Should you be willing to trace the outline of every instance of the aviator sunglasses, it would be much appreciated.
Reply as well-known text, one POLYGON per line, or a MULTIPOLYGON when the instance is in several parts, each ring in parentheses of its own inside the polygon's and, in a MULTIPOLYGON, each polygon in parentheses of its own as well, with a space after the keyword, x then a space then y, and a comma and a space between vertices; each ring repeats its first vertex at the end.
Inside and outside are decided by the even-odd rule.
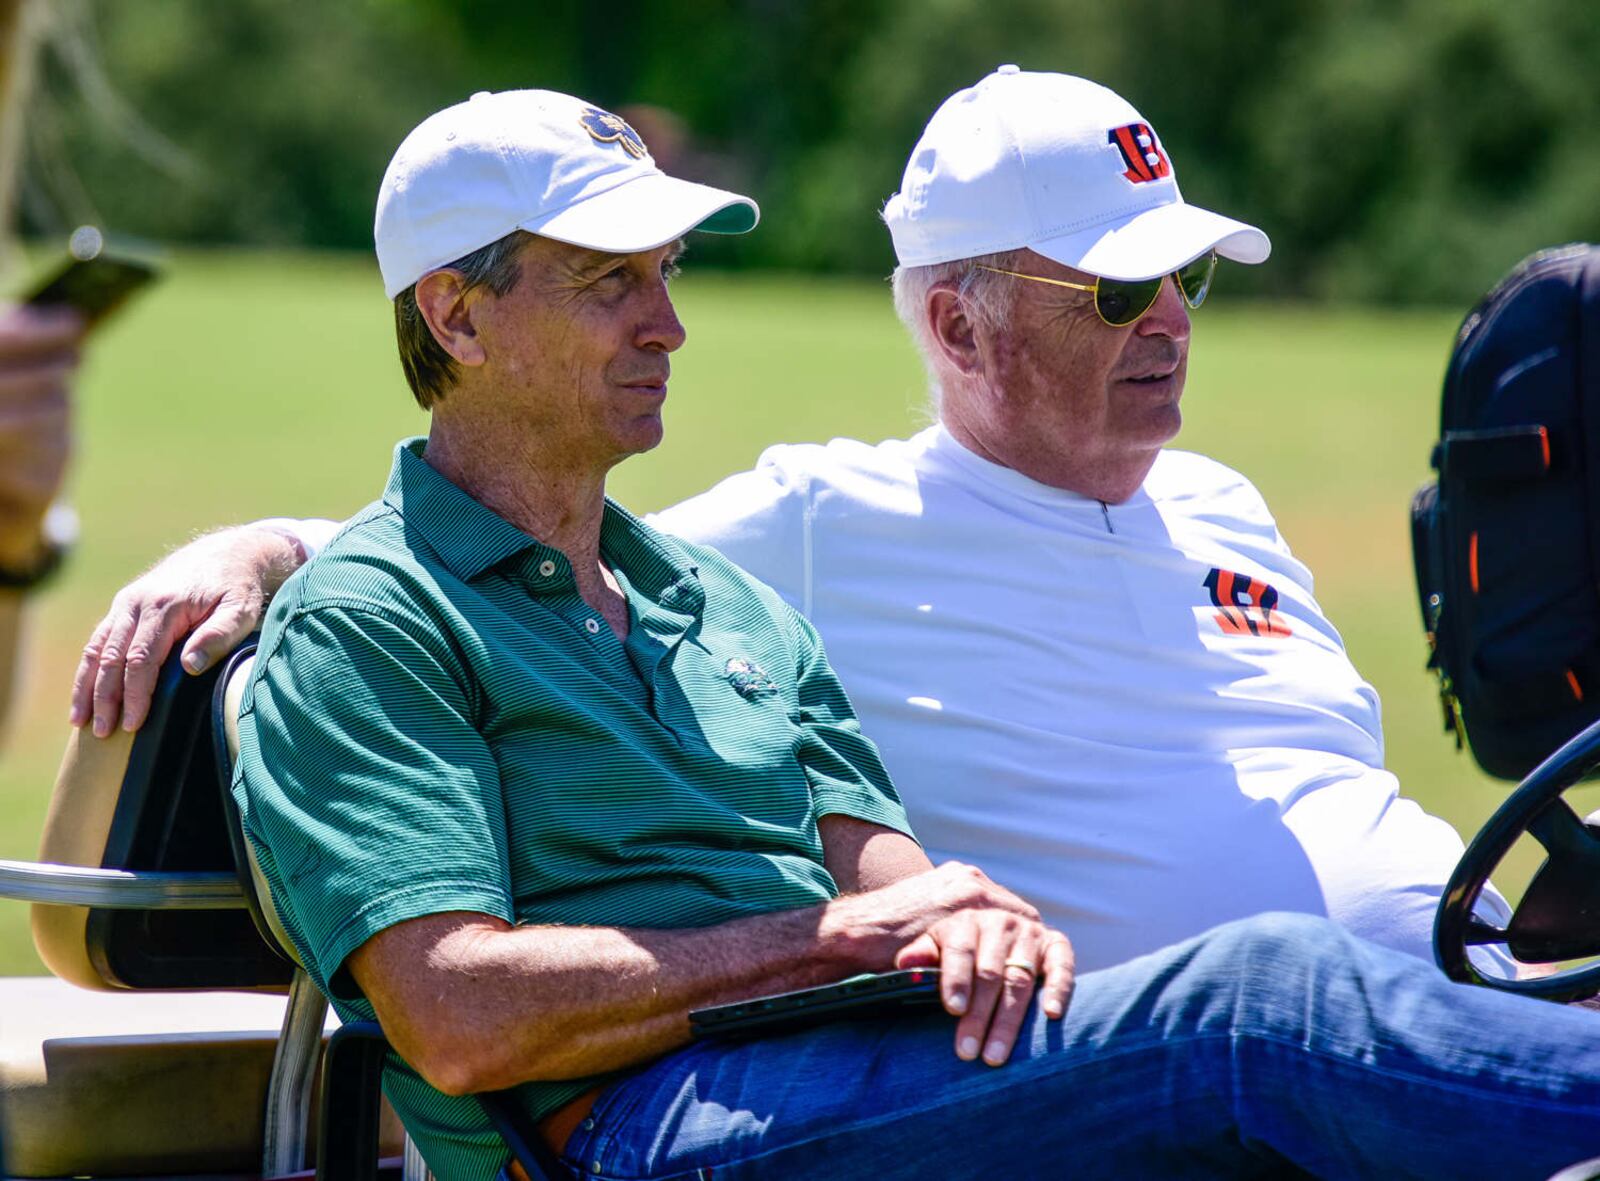
MULTIPOLYGON (((979 264, 979 269, 1061 287, 1093 293, 1096 312, 1108 326, 1121 327, 1133 324, 1150 310, 1158 296, 1166 275, 1146 280, 1130 281, 1097 277, 1094 283, 1088 285, 1002 269, 979 264)), ((1197 309, 1205 300, 1216 269, 1217 255, 1210 251, 1170 274, 1189 309, 1197 309)))

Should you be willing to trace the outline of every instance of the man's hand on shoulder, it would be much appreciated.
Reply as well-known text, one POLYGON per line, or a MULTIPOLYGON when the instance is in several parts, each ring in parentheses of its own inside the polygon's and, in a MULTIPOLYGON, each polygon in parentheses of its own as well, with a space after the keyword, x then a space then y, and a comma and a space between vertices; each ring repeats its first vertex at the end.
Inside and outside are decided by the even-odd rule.
POLYGON ((272 525, 245 525, 208 534, 174 552, 115 595, 111 608, 92 632, 75 675, 69 719, 75 727, 92 723, 95 736, 108 737, 120 719, 124 730, 136 730, 146 719, 159 669, 174 645, 188 635, 183 651, 183 667, 193 675, 204 671, 259 625, 267 600, 306 559, 303 546, 289 531, 272 525))
POLYGON ((1053 1019, 1064 1015, 1072 989, 1076 965, 1068 936, 1043 924, 1036 908, 968 864, 948 862, 877 890, 843 899, 830 907, 830 919, 842 927, 841 939, 867 943, 888 942, 896 968, 939 967, 944 1008, 958 1019, 955 1041, 957 1056, 999 1066, 1008 1059, 1037 987, 1042 1010, 1053 1019))

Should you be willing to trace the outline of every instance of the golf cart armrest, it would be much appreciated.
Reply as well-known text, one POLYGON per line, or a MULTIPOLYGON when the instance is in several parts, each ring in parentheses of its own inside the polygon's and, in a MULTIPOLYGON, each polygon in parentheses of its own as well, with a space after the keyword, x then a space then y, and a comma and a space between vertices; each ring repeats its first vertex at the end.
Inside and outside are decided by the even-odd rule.
POLYGON ((247 903, 235 873, 133 871, 63 865, 53 863, 0 860, 0 897, 38 904, 86 906, 102 909, 174 909, 193 910, 244 909, 247 903))

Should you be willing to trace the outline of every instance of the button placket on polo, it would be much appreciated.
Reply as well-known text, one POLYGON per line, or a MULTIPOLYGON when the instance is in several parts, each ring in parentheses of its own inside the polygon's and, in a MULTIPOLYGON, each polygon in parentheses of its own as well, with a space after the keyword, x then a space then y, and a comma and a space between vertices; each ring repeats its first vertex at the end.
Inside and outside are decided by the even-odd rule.
POLYGON ((536 543, 519 557, 514 568, 516 574, 530 592, 543 596, 557 594, 563 589, 572 589, 573 581, 570 567, 563 554, 536 543))
POLYGON ((563 555, 540 547, 522 558, 520 574, 529 592, 539 597, 546 607, 569 623, 585 641, 602 645, 607 637, 616 643, 615 636, 590 604, 579 595, 569 565, 563 555))
POLYGON ((583 641, 604 652, 604 660, 625 659, 623 644, 602 617, 573 588, 566 593, 555 597, 550 606, 570 624, 583 641))

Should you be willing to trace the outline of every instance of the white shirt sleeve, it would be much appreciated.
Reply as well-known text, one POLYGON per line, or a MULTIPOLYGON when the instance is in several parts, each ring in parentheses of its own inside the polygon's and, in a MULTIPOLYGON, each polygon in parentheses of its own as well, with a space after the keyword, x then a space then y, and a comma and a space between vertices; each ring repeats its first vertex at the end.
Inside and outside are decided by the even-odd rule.
POLYGON ((695 543, 711 546, 763 582, 774 588, 790 605, 805 613, 810 606, 809 501, 808 483, 803 474, 784 463, 782 453, 792 449, 778 446, 763 454, 755 469, 730 476, 709 490, 646 518, 652 527, 695 543))
POLYGON ((307 560, 316 555, 342 526, 343 522, 321 519, 269 518, 251 523, 250 528, 272 529, 288 534, 297 540, 304 549, 307 560))

